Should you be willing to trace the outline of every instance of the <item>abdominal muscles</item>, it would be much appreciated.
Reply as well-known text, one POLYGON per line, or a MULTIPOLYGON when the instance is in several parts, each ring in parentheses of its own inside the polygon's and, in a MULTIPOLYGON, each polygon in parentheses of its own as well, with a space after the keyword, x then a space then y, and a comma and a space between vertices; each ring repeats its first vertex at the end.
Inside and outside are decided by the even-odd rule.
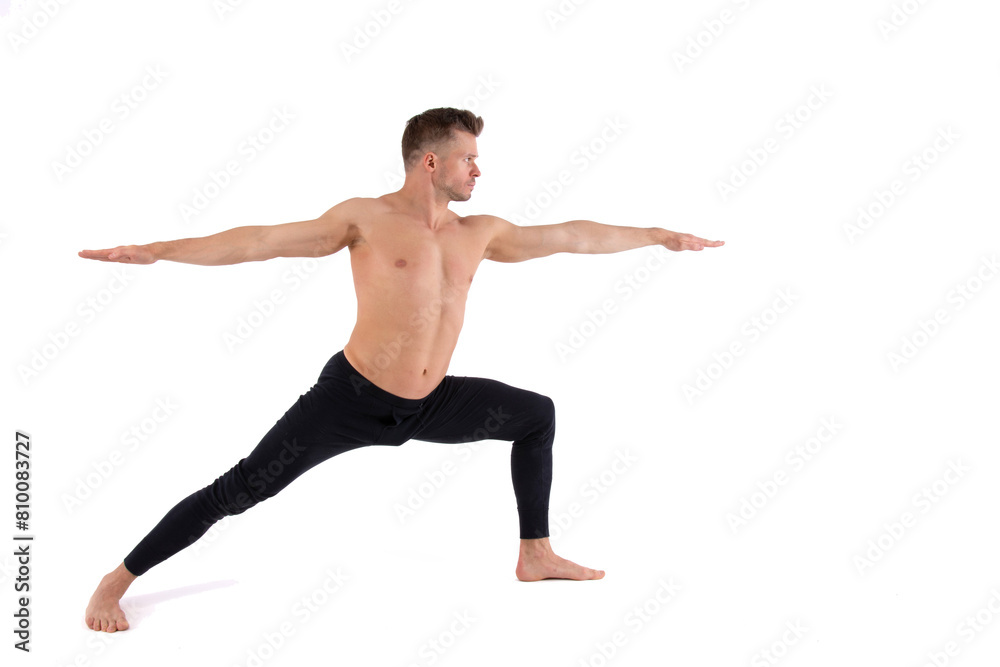
POLYGON ((349 361, 360 364, 358 370, 373 383, 391 393, 408 398, 422 398, 431 392, 445 376, 463 324, 469 286, 457 286, 437 272, 425 272, 421 275, 372 275, 370 280, 355 280, 358 299, 358 320, 347 346, 349 361))

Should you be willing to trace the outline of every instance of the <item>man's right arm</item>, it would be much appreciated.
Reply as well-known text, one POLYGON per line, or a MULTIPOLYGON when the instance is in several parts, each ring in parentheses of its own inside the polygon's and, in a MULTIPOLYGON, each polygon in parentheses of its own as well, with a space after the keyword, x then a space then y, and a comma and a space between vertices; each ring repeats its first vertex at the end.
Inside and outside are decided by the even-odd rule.
POLYGON ((360 211, 362 198, 345 200, 314 220, 266 226, 247 226, 235 228, 206 237, 183 239, 139 245, 131 245, 99 250, 83 250, 77 254, 84 258, 132 264, 150 264, 160 259, 171 261, 209 266, 227 265, 253 261, 262 261, 278 257, 319 257, 333 254, 350 244, 357 235, 356 220, 360 211))

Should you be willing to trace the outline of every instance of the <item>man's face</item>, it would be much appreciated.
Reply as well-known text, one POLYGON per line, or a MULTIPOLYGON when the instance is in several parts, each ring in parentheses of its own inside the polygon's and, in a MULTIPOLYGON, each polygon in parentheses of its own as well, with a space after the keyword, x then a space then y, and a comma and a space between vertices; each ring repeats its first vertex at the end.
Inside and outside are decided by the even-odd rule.
POLYGON ((470 199, 476 178, 482 174, 476 165, 475 160, 478 156, 476 138, 470 133, 462 131, 454 131, 454 137, 451 142, 442 148, 442 154, 438 156, 440 163, 440 168, 435 172, 433 181, 436 189, 447 195, 451 201, 466 201, 470 199))

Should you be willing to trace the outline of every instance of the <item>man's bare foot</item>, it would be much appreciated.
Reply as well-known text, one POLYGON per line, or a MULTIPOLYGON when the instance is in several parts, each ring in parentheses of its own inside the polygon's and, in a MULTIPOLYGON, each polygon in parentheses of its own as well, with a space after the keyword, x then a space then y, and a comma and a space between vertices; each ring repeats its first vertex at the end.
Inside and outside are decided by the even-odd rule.
POLYGON ((602 579, 606 573, 602 570, 596 570, 584 567, 556 555, 553 551, 547 537, 536 539, 522 539, 520 543, 520 549, 518 561, 515 572, 517 577, 520 581, 536 581, 550 578, 579 580, 602 579))
POLYGON ((129 572, 122 563, 112 572, 105 576, 91 598, 85 614, 85 622, 87 626, 96 631, 113 632, 127 630, 129 625, 119 604, 120 600, 129 586, 137 577, 129 572))

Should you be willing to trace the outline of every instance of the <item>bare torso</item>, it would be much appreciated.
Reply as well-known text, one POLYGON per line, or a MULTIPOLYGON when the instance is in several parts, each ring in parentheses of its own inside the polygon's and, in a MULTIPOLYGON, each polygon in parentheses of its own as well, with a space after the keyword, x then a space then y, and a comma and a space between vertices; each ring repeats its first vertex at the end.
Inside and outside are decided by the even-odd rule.
POLYGON ((434 230, 394 205, 392 196, 376 198, 361 200, 355 220, 355 239, 348 245, 358 304, 357 322, 344 349, 345 357, 365 378, 386 391, 405 398, 423 398, 431 392, 445 376, 463 324, 467 294, 489 240, 489 231, 482 218, 472 216, 464 218, 457 215, 434 230))

